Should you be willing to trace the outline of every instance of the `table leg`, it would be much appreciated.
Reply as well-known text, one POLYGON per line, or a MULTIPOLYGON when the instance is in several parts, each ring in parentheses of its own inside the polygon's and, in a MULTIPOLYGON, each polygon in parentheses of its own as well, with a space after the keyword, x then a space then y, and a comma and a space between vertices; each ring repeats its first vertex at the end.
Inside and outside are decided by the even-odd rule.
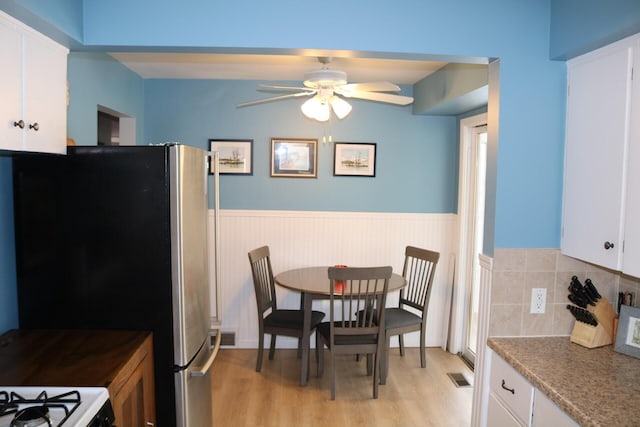
POLYGON ((310 367, 309 366, 310 344, 310 328, 312 309, 312 295, 308 293, 303 293, 302 297, 304 308, 303 306, 304 314, 302 344, 301 367, 300 386, 306 386, 309 376, 310 367))

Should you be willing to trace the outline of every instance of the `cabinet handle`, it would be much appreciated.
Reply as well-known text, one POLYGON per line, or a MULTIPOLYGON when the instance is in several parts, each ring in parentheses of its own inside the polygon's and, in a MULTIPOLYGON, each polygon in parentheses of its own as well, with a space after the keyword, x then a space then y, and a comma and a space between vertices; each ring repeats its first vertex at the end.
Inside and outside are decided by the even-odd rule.
POLYGON ((31 124, 30 123, 29 128, 35 130, 33 131, 38 131, 39 129, 39 125, 36 121, 36 123, 31 124))
POLYGON ((151 421, 146 421, 145 424, 147 426, 156 426, 154 425, 156 424, 151 421))
POLYGON ((608 241, 607 240, 604 244, 605 251, 606 250, 613 249, 615 245, 613 244, 615 243, 611 243, 608 241))
POLYGON ((506 387, 506 384, 504 378, 501 385, 503 389, 508 391, 512 393, 513 394, 515 394, 515 390, 514 388, 510 388, 506 387))
POLYGON ((24 129, 25 125, 25 122, 22 120, 20 120, 16 122, 14 121, 13 123, 14 127, 18 127, 22 129, 24 129))

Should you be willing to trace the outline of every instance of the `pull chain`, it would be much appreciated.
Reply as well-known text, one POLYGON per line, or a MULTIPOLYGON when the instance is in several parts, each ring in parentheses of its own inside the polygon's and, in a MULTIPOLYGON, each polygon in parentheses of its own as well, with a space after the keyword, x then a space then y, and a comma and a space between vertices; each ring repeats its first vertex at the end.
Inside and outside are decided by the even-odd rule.
POLYGON ((333 142, 331 128, 331 117, 327 122, 323 123, 323 136, 322 140, 323 144, 329 143, 330 144, 333 142), (327 124, 329 128, 329 134, 327 137, 327 124))

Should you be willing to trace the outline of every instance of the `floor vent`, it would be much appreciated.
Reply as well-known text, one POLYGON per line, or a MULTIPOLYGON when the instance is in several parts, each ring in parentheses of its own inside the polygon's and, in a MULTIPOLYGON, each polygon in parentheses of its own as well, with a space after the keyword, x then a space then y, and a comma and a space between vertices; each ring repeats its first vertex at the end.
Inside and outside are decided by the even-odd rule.
MULTIPOLYGON (((236 345, 235 341, 235 332, 223 332, 221 338, 221 346, 234 346, 236 345)), ((211 345, 215 345, 215 334, 211 336, 211 345)))
POLYGON ((447 373, 447 375, 453 382, 455 386, 459 388, 464 387, 471 387, 471 385, 467 380, 462 373, 447 373))

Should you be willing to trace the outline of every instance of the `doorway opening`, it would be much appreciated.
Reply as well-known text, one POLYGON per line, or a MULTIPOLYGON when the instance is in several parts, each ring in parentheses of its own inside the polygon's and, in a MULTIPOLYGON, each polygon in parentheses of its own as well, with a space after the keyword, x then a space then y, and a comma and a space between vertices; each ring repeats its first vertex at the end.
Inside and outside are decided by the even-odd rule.
POLYGON ((102 146, 119 145, 119 117, 100 111, 98 111, 98 134, 97 145, 102 146))
POLYGON ((460 354, 467 364, 473 368, 475 361, 477 350, 480 272, 479 256, 482 252, 484 235, 485 190, 487 157, 487 114, 481 114, 461 120, 460 129, 460 189, 459 218, 460 224, 459 277, 460 295, 458 312, 461 316, 461 330, 462 342, 460 354))
POLYGON ((98 105, 97 112, 97 145, 101 146, 110 145, 136 145, 136 119, 109 108, 98 105))

